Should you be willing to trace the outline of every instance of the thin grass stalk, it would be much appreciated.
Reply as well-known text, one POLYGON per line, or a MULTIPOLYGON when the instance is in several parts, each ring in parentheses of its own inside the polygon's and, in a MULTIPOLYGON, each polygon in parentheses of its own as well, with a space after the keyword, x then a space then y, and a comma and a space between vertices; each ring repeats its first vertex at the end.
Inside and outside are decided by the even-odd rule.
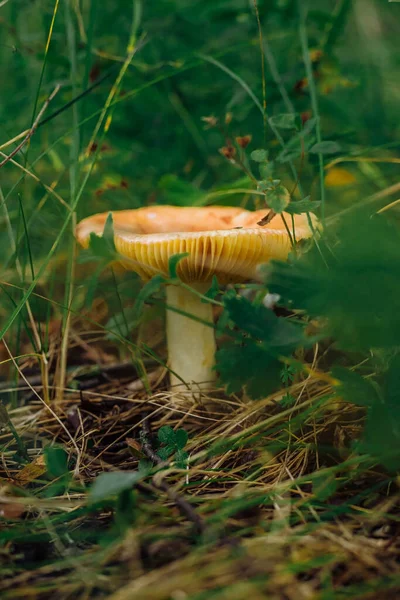
MULTIPOLYGON (((310 92, 311 104, 313 113, 316 120, 316 135, 318 144, 322 142, 322 138, 318 100, 317 92, 313 73, 309 47, 306 23, 307 9, 303 0, 298 0, 299 22, 299 34, 303 57, 303 61, 305 66, 308 84, 310 92)), ((318 152, 319 177, 320 181, 321 215, 321 222, 325 226, 325 201, 324 162, 324 158, 322 153, 318 152)))
MULTIPOLYGON (((66 309, 63 313, 61 332, 62 337, 58 367, 58 393, 55 400, 59 403, 61 401, 66 381, 71 314, 69 309, 72 303, 75 275, 75 265, 76 243, 74 235, 76 224, 76 213, 73 212, 71 220, 70 240, 68 246, 68 258, 66 278, 66 285, 64 302, 66 309)), ((70 153, 71 165, 69 170, 71 203, 73 203, 77 190, 79 174, 80 134, 79 124, 78 105, 75 103, 72 108, 72 119, 74 131, 70 153)), ((72 93, 74 97, 77 92, 77 81, 78 77, 77 68, 76 45, 74 14, 71 0, 65 4, 65 12, 68 50, 71 67, 71 73, 72 93)))

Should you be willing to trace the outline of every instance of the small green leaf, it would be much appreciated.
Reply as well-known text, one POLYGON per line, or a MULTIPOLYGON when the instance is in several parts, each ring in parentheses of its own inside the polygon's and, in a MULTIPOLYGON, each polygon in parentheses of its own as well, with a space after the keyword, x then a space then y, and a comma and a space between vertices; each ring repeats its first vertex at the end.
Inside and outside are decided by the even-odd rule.
POLYGON ((299 136, 304 137, 311 133, 314 128, 315 128, 317 121, 317 120, 314 116, 306 121, 302 130, 299 134, 299 136))
POLYGON ((250 155, 252 160, 259 163, 264 162, 268 160, 268 151, 263 149, 257 149, 252 151, 250 155))
POLYGON ((165 279, 160 275, 155 275, 150 281, 145 284, 137 296, 132 315, 134 323, 138 321, 142 312, 145 302, 154 294, 159 291, 165 281, 165 279))
POLYGON ((115 504, 114 521, 118 531, 122 535, 134 524, 136 513, 135 509, 136 505, 136 499, 132 489, 125 489, 118 494, 115 504))
POLYGON ((290 196, 288 192, 285 187, 281 185, 277 185, 277 186, 267 192, 266 197, 266 201, 268 205, 275 213, 279 214, 283 212, 289 204, 290 200, 290 196))
POLYGON ((167 446, 160 448, 157 452, 157 454, 161 460, 166 461, 173 454, 175 450, 175 446, 167 446))
POLYGON ((175 432, 170 426, 163 426, 158 430, 157 435, 158 439, 160 443, 173 445, 175 442, 176 433, 175 432))
POLYGON ((139 460, 138 467, 139 474, 144 478, 145 477, 149 474, 153 466, 152 462, 148 459, 147 458, 143 458, 139 460))
POLYGON ((102 238, 111 247, 115 250, 114 236, 113 217, 111 211, 108 215, 104 226, 102 238))
POLYGON ((175 431, 175 443, 177 447, 181 450, 184 448, 188 440, 188 436, 187 432, 183 429, 182 428, 175 431))
POLYGON ((281 397, 280 403, 283 408, 288 408, 294 405, 296 398, 292 396, 288 391, 282 398, 281 397))
POLYGON ((274 163, 271 161, 267 161, 267 162, 259 164, 259 169, 260 175, 264 181, 265 180, 272 178, 274 171, 274 163))
POLYGON ((318 143, 317 143, 312 146, 309 151, 310 153, 327 154, 333 154, 341 152, 341 146, 337 142, 333 141, 323 141, 318 143))
POLYGON ((115 471, 113 472, 103 473, 96 478, 90 490, 88 498, 89 503, 95 503, 103 501, 111 497, 116 496, 129 489, 142 478, 142 474, 136 471, 115 471))
POLYGON ((62 477, 69 473, 68 468, 68 455, 66 451, 61 447, 57 446, 46 446, 44 450, 45 459, 48 473, 54 478, 62 477))
POLYGON ((178 450, 175 455, 175 461, 178 467, 181 468, 186 468, 187 464, 188 457, 188 453, 186 451, 182 450, 178 450))
POLYGON ((280 129, 297 129, 296 120, 296 114, 292 113, 283 113, 269 118, 269 122, 271 126, 280 129))
POLYGON ((90 235, 89 248, 81 254, 80 262, 87 262, 96 258, 100 258, 108 262, 115 260, 118 255, 114 241, 114 234, 112 213, 109 213, 106 220, 102 235, 100 236, 93 232, 90 235))
POLYGON ((281 374, 281 379, 283 384, 287 385, 293 382, 296 371, 291 365, 285 364, 282 369, 281 374))
POLYGON ((187 257, 190 254, 187 252, 183 253, 179 253, 172 255, 169 259, 168 263, 169 275, 170 279, 179 279, 176 272, 178 264, 182 259, 187 257))
POLYGON ((301 214, 314 211, 319 208, 321 201, 310 201, 309 196, 299 201, 291 201, 285 209, 285 211, 290 214, 301 214))
MULTIPOLYGON (((216 276, 214 275, 213 277, 211 286, 204 295, 206 297, 211 299, 215 299, 220 292, 220 290, 218 280, 216 276)), ((205 303, 207 301, 203 299, 201 301, 205 303)))
POLYGON ((271 181, 267 180, 259 180, 261 181, 257 181, 257 191, 266 192, 271 189, 271 181))

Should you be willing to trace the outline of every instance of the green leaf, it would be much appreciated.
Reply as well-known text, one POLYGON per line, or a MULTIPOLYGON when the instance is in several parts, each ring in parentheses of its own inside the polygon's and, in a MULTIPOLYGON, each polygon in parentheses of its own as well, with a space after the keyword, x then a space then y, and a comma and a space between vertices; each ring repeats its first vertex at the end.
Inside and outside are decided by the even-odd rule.
POLYGON ((352 217, 348 217, 332 230, 328 230, 318 243, 318 247, 314 244, 309 251, 290 263, 273 262, 267 267, 269 292, 280 294, 283 301, 298 309, 305 310, 310 317, 323 317, 319 327, 324 335, 333 337, 341 348, 352 350, 369 350, 374 347, 393 348, 399 346, 400 334, 400 264, 399 259, 400 229, 383 215, 372 217, 357 213, 352 217))
POLYGON ((361 406, 370 407, 380 402, 379 396, 377 394, 376 390, 370 381, 366 379, 357 373, 348 369, 341 367, 336 367, 332 369, 332 376, 341 382, 337 389, 337 394, 342 397, 347 401, 361 406))
POLYGON ((315 127, 317 123, 317 118, 313 117, 306 121, 302 130, 299 134, 300 137, 305 137, 312 132, 315 127))
POLYGON ((242 296, 236 295, 234 296, 224 296, 224 303, 230 318, 239 328, 251 335, 256 339, 265 342, 272 352, 281 354, 289 353, 299 345, 307 343, 301 328, 282 318, 278 318, 273 311, 262 305, 257 305, 252 303, 242 296))
POLYGON ((158 448, 157 454, 161 460, 166 461, 173 454, 175 450, 175 446, 165 446, 159 449, 158 448))
POLYGON ((102 259, 107 262, 115 260, 118 255, 114 241, 114 234, 112 213, 109 213, 107 217, 102 235, 100 236, 93 232, 91 232, 88 250, 84 251, 81 256, 80 262, 87 262, 94 259, 92 258, 102 259))
MULTIPOLYGON (((204 295, 206 297, 211 299, 215 299, 218 295, 220 293, 220 289, 217 277, 214 274, 212 281, 212 283, 210 287, 204 295)), ((201 300, 204 304, 207 301, 203 299, 201 300)))
POLYGON ((165 281, 165 279, 160 275, 155 275, 150 281, 145 284, 137 296, 132 315, 134 325, 139 321, 144 305, 148 299, 160 290, 165 281))
POLYGON ((274 171, 274 163, 271 161, 267 161, 269 162, 261 163, 259 165, 259 169, 260 175, 264 181, 265 180, 272 178, 274 171))
POLYGON ((263 149, 256 149, 251 152, 250 156, 252 160, 259 163, 264 162, 268 160, 268 151, 263 149))
POLYGON ((333 141, 323 141, 313 145, 309 150, 310 153, 327 154, 333 154, 341 152, 341 146, 337 142, 333 141))
POLYGON ((169 275, 170 279, 179 279, 176 272, 178 264, 182 259, 187 257, 190 254, 187 252, 183 253, 179 253, 172 255, 169 259, 168 263, 169 275))
POLYGON ((176 463, 179 468, 186 468, 187 466, 188 454, 186 451, 182 450, 178 450, 175 455, 175 459, 176 463))
POLYGON ((57 478, 62 477, 68 474, 69 476, 68 463, 68 455, 66 451, 61 447, 57 446, 48 446, 44 448, 44 454, 46 463, 47 471, 53 478, 57 478))
MULTIPOLYGON (((300 370, 293 365, 285 364, 282 369, 281 374, 281 378, 282 382, 286 385, 288 385, 293 382, 295 374, 300 370)), ((303 368, 303 365, 299 365, 301 366, 300 372, 303 368)))
POLYGON ((135 496, 132 489, 125 489, 118 494, 115 504, 114 521, 120 535, 124 534, 128 528, 132 526, 135 520, 135 508, 136 504, 135 500, 135 496))
POLYGON ((107 244, 115 250, 114 236, 113 217, 111 211, 108 215, 104 226, 102 238, 107 244))
POLYGON ((240 344, 235 343, 227 344, 216 352, 216 369, 218 372, 221 383, 226 386, 226 390, 227 394, 238 393, 245 387, 249 396, 254 399, 262 398, 270 394, 280 386, 280 380, 281 362, 269 353, 261 344, 249 340, 245 340, 240 344))
POLYGON ((174 445, 175 443, 176 434, 174 430, 169 426, 163 426, 158 430, 157 435, 158 439, 160 443, 174 445))
POLYGON ((303 199, 298 201, 293 201, 289 203, 285 209, 286 212, 290 214, 301 214, 311 212, 313 212, 318 209, 321 203, 320 201, 312 201, 307 197, 303 199))
POLYGON ((395 355, 392 359, 386 372, 379 392, 379 388, 370 381, 351 371, 341 368, 335 368, 331 373, 341 382, 337 390, 338 395, 350 402, 367 407, 367 416, 361 441, 355 445, 359 452, 371 455, 390 471, 397 471, 400 467, 400 355, 395 355))
POLYGON ((294 405, 296 398, 292 396, 288 391, 281 399, 280 401, 280 405, 284 408, 288 408, 294 405))
POLYGON ((175 431, 175 443, 177 447, 181 450, 184 448, 188 440, 188 435, 186 431, 181 428, 175 431))
POLYGON ((275 213, 279 214, 283 212, 289 204, 290 200, 290 196, 288 192, 284 186, 278 185, 266 193, 266 201, 269 206, 275 213))
POLYGON ((382 406, 377 404, 368 410, 367 418, 363 433, 363 439, 355 446, 359 453, 366 453, 372 456, 391 472, 397 472, 400 468, 400 407, 396 405, 395 410, 389 410, 387 405, 382 406))
POLYGON ((280 129, 297 129, 296 120, 296 114, 292 113, 283 113, 269 118, 269 122, 271 126, 280 129))
POLYGON ((115 471, 113 472, 103 473, 96 478, 89 492, 88 501, 93 504, 94 503, 101 502, 111 497, 116 496, 129 489, 142 478, 142 474, 136 471, 115 471))

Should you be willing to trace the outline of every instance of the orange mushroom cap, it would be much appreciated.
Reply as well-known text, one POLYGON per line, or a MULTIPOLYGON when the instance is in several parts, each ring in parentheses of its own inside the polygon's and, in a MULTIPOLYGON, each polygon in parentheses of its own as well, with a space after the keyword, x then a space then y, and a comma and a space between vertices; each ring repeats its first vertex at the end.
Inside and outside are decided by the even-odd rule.
MULTIPOLYGON (((144 279, 149 279, 158 273, 167 275, 170 256, 180 253, 189 253, 178 264, 177 273, 181 280, 188 283, 210 281, 215 274, 222 283, 235 282, 256 277, 257 266, 272 259, 286 259, 292 247, 281 215, 276 215, 265 227, 257 224, 266 214, 266 210, 248 211, 240 208, 219 206, 199 207, 156 206, 113 212, 114 240, 116 248, 125 267, 136 272, 144 279)), ((91 233, 102 234, 108 213, 102 213, 86 218, 78 224, 76 231, 77 240, 84 247, 88 247, 91 233)), ((295 215, 294 220, 296 241, 310 237, 312 233, 305 215, 295 215)), ((291 229, 291 215, 283 213, 287 224, 291 229)))

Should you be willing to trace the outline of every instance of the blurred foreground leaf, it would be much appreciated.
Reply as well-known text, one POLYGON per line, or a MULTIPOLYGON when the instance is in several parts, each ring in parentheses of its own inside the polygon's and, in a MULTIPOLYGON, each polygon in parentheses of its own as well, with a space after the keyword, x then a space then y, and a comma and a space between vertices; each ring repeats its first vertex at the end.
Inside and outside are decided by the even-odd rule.
POLYGON ((381 386, 379 387, 355 373, 344 369, 335 369, 332 374, 341 381, 338 392, 345 400, 367 407, 367 414, 362 439, 357 444, 357 450, 362 453, 366 453, 377 459, 380 463, 390 471, 397 471, 400 467, 400 356, 396 355, 391 361, 383 379, 381 386))
POLYGON ((300 345, 304 345, 307 341, 301 328, 282 318, 278 318, 272 311, 262 305, 258 305, 240 296, 233 296, 227 294, 224 299, 224 304, 229 318, 244 334, 243 338, 226 344, 217 353, 217 369, 221 381, 226 387, 228 393, 237 393, 245 386, 248 395, 255 399, 266 396, 279 386, 282 366, 281 356, 290 356, 294 349, 300 345))
POLYGON ((282 353, 290 352, 297 346, 306 343, 302 328, 282 318, 278 318, 272 310, 260 305, 253 303, 241 296, 230 296, 226 295, 224 299, 224 304, 228 312, 230 319, 242 330, 258 340, 264 341, 270 350, 282 353))
POLYGON ((137 471, 113 471, 115 472, 103 473, 97 477, 92 486, 89 493, 89 499, 90 503, 96 503, 118 495, 127 490, 131 489, 134 484, 142 478, 142 474, 137 471))
POLYGON ((269 268, 268 283, 269 290, 280 295, 282 300, 294 308, 305 310, 310 317, 324 317, 323 330, 325 334, 334 337, 342 348, 353 350, 367 350, 374 347, 390 348, 399 346, 400 336, 400 233, 397 226, 382 215, 371 218, 358 214, 345 222, 319 242, 319 249, 315 244, 310 251, 291 263, 274 262, 269 268))
POLYGON ((221 381, 226 387, 226 392, 229 394, 240 392, 244 387, 249 396, 254 399, 262 398, 275 390, 280 384, 280 372, 283 364, 267 350, 263 344, 248 340, 243 340, 242 344, 234 342, 221 348, 216 354, 217 363, 216 367, 221 381))
POLYGON ((61 447, 57 446, 49 446, 44 449, 45 460, 47 468, 48 473, 54 478, 62 477, 69 474, 68 467, 68 455, 66 451, 61 447))

